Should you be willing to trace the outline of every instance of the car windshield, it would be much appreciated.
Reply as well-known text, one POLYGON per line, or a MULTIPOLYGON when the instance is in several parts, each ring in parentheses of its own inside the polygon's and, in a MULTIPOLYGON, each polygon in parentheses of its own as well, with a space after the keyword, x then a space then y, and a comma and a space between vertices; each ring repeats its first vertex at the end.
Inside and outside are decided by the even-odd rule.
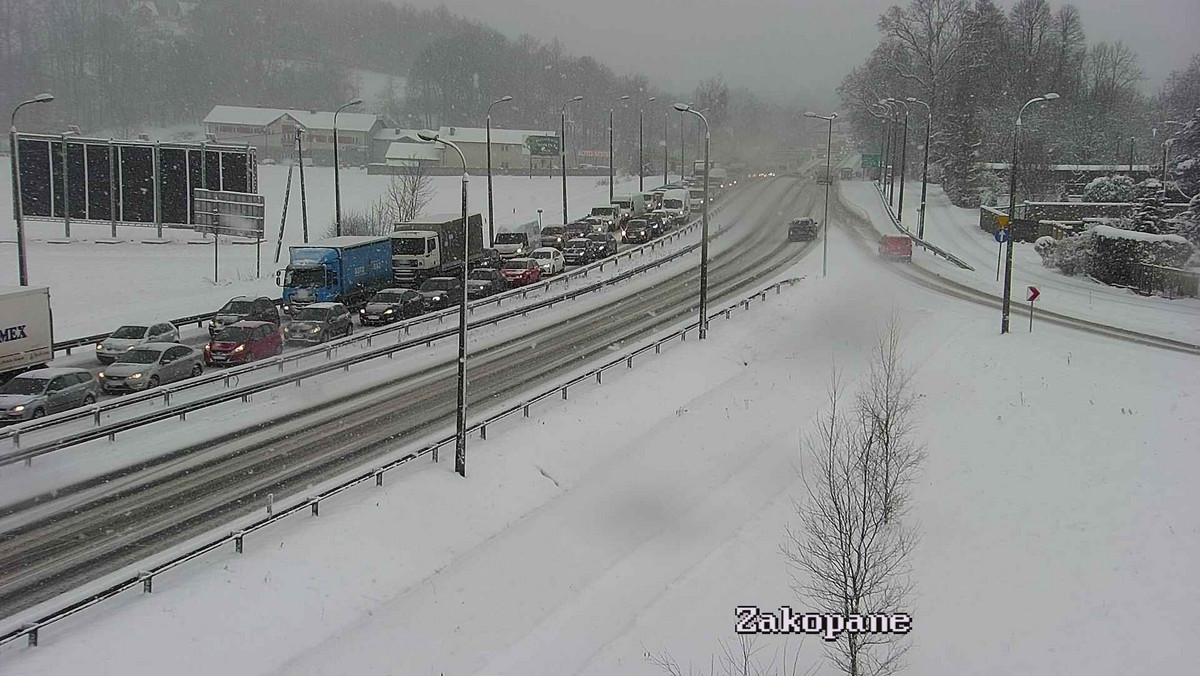
POLYGON ((244 300, 232 300, 225 305, 217 314, 240 315, 248 314, 252 310, 253 306, 252 301, 244 300))
POLYGON ((222 330, 218 336, 218 340, 222 342, 241 342, 247 340, 251 334, 251 329, 247 327, 233 326, 222 330))
POLYGON ((122 339, 139 339, 145 336, 148 327, 144 326, 127 325, 120 327, 110 335, 111 338, 122 339))
POLYGON ((568 242, 568 248, 583 248, 588 246, 588 239, 573 239, 568 242))
POLYGON ((325 286, 325 269, 321 267, 306 267, 304 268, 287 268, 286 275, 285 285, 292 288, 313 288, 325 286))
POLYGON ((524 260, 510 260, 503 263, 502 269, 525 269, 530 267, 530 261, 524 260))
POLYGON ((425 236, 410 236, 408 237, 392 237, 392 255, 423 255, 425 252, 425 236))
POLYGON ((294 316, 294 320, 301 321, 324 321, 328 316, 330 311, 326 308, 320 308, 306 307, 299 310, 294 316))
POLYGON ((552 252, 546 251, 534 251, 531 256, 536 259, 551 259, 553 256, 552 252))
POLYGON ((633 229, 644 228, 647 223, 645 220, 631 220, 627 225, 627 229, 633 229))
POLYGON ((372 303, 397 303, 402 301, 402 295, 398 293, 378 293, 369 301, 372 303))
POLYGON ((475 269, 470 272, 468 276, 469 279, 478 280, 491 280, 495 277, 493 271, 488 269, 475 269))
POLYGON ((498 233, 496 241, 497 244, 518 244, 523 243, 524 239, 523 235, 516 233, 498 233))
POLYGON ((593 234, 588 236, 587 240, 588 239, 593 242, 603 243, 607 242, 607 237, 602 234, 593 234))
POLYGON ((565 232, 565 228, 561 227, 548 227, 543 229, 541 233, 543 237, 549 236, 551 237, 556 236, 562 236, 565 232))
POLYGON ((455 280, 450 278, 432 278, 424 282, 419 289, 422 291, 443 291, 455 288, 455 280))
POLYGON ((10 380, 2 386, 0 386, 0 394, 13 395, 32 395, 41 394, 45 389, 50 379, 43 378, 25 377, 17 377, 10 380))
POLYGON ((163 352, 156 350, 137 349, 128 351, 120 355, 117 360, 118 363, 149 364, 156 363, 163 352))

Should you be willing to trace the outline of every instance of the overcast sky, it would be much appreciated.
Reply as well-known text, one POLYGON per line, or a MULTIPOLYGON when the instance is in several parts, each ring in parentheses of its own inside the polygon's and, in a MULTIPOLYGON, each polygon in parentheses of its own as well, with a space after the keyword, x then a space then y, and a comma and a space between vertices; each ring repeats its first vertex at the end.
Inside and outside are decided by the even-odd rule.
MULTIPOLYGON (((525 32, 545 41, 557 38, 575 55, 591 55, 622 73, 640 70, 660 84, 680 90, 690 89, 699 79, 719 73, 732 85, 745 85, 762 94, 790 99, 807 93, 830 94, 850 68, 860 63, 879 38, 875 20, 893 0, 604 0, 394 0, 422 7, 446 6, 450 11, 484 22, 513 37, 525 32)), ((1200 51, 1200 0, 1077 0, 1073 3, 1081 9, 1089 41, 1122 39, 1137 51, 1149 78, 1143 87, 1153 92, 1172 69, 1182 67, 1191 54, 1200 51)), ((997 0, 1002 7, 1011 7, 1012 2, 997 0)), ((1050 0, 1054 9, 1064 3, 1050 0)))

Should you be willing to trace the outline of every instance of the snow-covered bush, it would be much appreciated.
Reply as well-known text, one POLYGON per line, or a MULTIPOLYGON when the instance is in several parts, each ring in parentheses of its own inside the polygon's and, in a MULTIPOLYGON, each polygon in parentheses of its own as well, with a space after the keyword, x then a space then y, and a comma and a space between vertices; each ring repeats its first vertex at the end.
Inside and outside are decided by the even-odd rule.
POLYGON ((1034 250, 1041 258, 1044 267, 1054 267, 1054 255, 1057 242, 1053 237, 1047 236, 1042 236, 1037 239, 1034 244, 1034 250))
POLYGON ((1069 236, 1055 242, 1051 257, 1052 265, 1064 274, 1071 276, 1090 273, 1092 265, 1095 240, 1090 232, 1069 236))
POLYGON ((1127 202, 1132 200, 1133 196, 1134 180, 1128 176, 1120 175, 1116 176, 1104 176, 1095 178, 1084 188, 1083 202, 1102 203, 1127 202))
POLYGON ((995 174, 989 171, 984 171, 979 176, 979 186, 978 190, 979 200, 979 204, 983 206, 997 206, 1000 200, 1001 195, 1005 196, 1005 202, 1007 202, 1007 197, 1006 192, 1007 188, 1003 181, 995 174))
POLYGON ((1158 235, 1107 226, 1096 226, 1091 232, 1094 238, 1089 273, 1098 280, 1110 284, 1129 286, 1136 282, 1138 264, 1145 263, 1170 267, 1182 267, 1194 254, 1195 248, 1191 243, 1177 235, 1158 235))

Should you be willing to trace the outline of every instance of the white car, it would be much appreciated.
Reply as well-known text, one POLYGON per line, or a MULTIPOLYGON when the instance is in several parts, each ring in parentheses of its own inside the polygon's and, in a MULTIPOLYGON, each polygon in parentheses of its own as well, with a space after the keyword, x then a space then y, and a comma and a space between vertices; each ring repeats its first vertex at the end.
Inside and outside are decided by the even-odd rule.
POLYGON ((115 330, 95 347, 97 359, 103 364, 112 364, 121 354, 134 347, 150 342, 178 343, 180 337, 179 330, 169 321, 148 325, 124 325, 115 330))
POLYGON ((538 264, 541 271, 541 275, 546 276, 554 275, 564 271, 565 267, 565 259, 561 251, 552 247, 542 247, 534 250, 530 255, 538 264))

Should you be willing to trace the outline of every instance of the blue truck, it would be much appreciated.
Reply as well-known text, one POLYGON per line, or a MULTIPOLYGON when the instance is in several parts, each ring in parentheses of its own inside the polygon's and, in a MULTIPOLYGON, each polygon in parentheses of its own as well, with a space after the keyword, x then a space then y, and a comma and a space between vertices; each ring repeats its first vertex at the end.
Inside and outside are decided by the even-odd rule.
POLYGON ((302 245, 294 245, 289 248, 290 261, 286 269, 276 272, 276 283, 283 287, 282 308, 285 314, 294 314, 295 308, 315 302, 339 302, 353 309, 364 306, 374 293, 389 286, 392 280, 392 243, 388 237, 342 236, 302 245))

